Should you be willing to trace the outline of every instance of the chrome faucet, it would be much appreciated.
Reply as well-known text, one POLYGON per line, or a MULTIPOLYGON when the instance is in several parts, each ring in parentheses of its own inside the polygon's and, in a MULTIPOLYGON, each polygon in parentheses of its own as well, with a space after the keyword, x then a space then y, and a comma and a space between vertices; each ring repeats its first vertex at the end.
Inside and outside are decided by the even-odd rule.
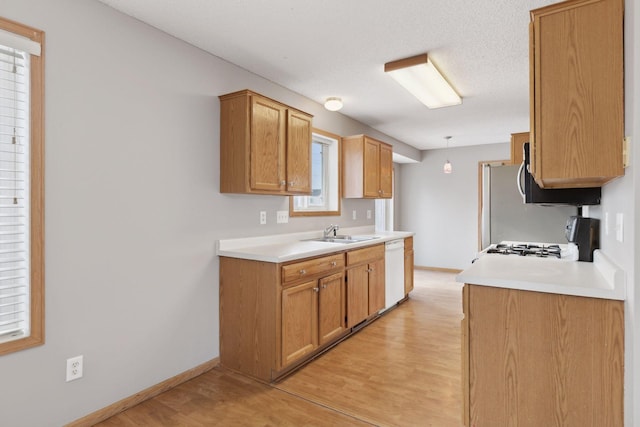
POLYGON ((323 232, 323 237, 326 238, 333 232, 333 236, 335 237, 338 229, 339 229, 339 225, 334 225, 332 224, 325 228, 323 232))

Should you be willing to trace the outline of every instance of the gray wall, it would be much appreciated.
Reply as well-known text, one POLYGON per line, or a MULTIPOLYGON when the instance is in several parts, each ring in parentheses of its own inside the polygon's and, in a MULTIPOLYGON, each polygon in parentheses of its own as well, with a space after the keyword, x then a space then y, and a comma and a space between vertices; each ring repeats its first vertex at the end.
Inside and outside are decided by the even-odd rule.
MULTIPOLYGON (((320 105, 122 15, 94 1, 66 0, 1 0, 0 15, 46 31, 46 345, 0 357, 2 426, 52 426, 66 423, 218 356, 218 265, 213 248, 216 239, 317 229, 332 221, 344 226, 372 224, 367 220, 351 221, 351 210, 356 209, 360 219, 374 206, 371 201, 344 200, 342 218, 291 219, 289 225, 275 225, 275 212, 288 206, 285 197, 222 195, 218 192, 218 95, 247 87, 314 114, 314 126, 342 135, 367 133, 393 143, 395 152, 417 159, 417 152, 339 114, 324 111, 320 105), (80 354, 85 356, 85 378, 68 384, 64 380, 65 359, 80 354), (267 210, 270 224, 258 226, 258 211, 267 210)), ((416 231, 416 265, 465 268, 477 249, 477 161, 509 158, 508 144, 436 151, 425 154, 424 163, 399 166, 399 228, 416 231), (440 171, 447 155, 454 165, 454 174, 446 177, 440 171)), ((636 195, 640 180, 634 166, 640 162, 640 150, 632 149, 632 164, 624 177, 604 187, 601 211, 625 213, 625 242, 603 234, 603 247, 627 273, 625 394, 626 426, 640 425, 640 406, 632 404, 640 391, 640 341, 639 292, 635 292, 635 271, 640 265, 640 257, 633 255, 640 244, 639 228, 634 226, 635 213, 640 211, 640 199, 636 195)), ((637 54, 640 12, 632 0, 626 0, 626 133, 636 139, 640 133, 640 59, 637 54)))
POLYGON ((400 168, 402 186, 400 191, 399 228, 403 230, 410 230, 416 233, 414 238, 415 266, 465 269, 475 257, 478 247, 478 161, 510 159, 510 143, 497 144, 424 151, 422 163, 412 164, 403 164, 400 168), (448 158, 453 165, 453 174, 443 174, 443 165, 448 158))
POLYGON ((160 32, 94 1, 64 0, 2 0, 0 11, 3 17, 45 30, 46 196, 46 345, 0 357, 2 426, 56 426, 72 421, 218 356, 218 262, 214 252, 216 239, 320 229, 336 221, 343 227, 373 224, 373 220, 366 220, 366 209, 373 209, 373 201, 344 200, 342 217, 292 218, 289 224, 275 224, 275 211, 288 209, 287 197, 228 195, 219 194, 219 95, 247 87, 315 115, 315 126, 340 135, 367 133, 394 144, 394 149, 409 157, 418 157, 418 152, 337 113, 329 113, 318 104, 160 32), (65 383, 65 359, 84 354, 85 371, 82 380, 65 383), (259 226, 259 210, 268 212, 268 226, 259 226), (354 208, 360 220, 350 220, 354 208))

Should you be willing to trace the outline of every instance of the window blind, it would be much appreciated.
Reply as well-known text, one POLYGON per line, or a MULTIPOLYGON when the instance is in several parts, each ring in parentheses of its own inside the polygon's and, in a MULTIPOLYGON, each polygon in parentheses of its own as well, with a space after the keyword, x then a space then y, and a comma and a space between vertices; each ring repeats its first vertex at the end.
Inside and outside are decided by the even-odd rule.
POLYGON ((0 44, 0 343, 28 336, 30 327, 29 262, 29 151, 29 53, 0 44))

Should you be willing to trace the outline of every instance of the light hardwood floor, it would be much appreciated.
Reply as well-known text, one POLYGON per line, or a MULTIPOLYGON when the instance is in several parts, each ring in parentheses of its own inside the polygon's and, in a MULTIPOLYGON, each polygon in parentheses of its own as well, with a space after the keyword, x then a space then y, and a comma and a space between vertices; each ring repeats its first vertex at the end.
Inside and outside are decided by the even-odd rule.
POLYGON ((461 387, 461 349, 460 322, 462 318, 461 285, 454 281, 454 274, 415 270, 415 288, 409 300, 298 371, 276 384, 266 385, 220 368, 216 368, 171 390, 98 424, 103 427, 152 425, 165 426, 413 426, 456 427, 461 425, 462 398, 461 387))

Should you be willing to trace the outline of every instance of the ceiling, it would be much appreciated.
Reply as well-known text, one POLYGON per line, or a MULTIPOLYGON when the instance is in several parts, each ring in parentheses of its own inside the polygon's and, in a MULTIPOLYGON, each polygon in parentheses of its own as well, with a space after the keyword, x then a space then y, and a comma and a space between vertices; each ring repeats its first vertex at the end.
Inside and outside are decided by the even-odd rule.
POLYGON ((107 5, 228 61, 320 103, 330 95, 343 98, 344 107, 340 112, 421 150, 446 147, 445 136, 451 135, 450 147, 507 142, 511 133, 527 131, 529 127, 529 90, 528 33, 529 11, 558 0, 401 0, 223 0, 99 0, 107 5), (462 105, 430 110, 384 73, 384 63, 426 52, 463 98, 462 105))

